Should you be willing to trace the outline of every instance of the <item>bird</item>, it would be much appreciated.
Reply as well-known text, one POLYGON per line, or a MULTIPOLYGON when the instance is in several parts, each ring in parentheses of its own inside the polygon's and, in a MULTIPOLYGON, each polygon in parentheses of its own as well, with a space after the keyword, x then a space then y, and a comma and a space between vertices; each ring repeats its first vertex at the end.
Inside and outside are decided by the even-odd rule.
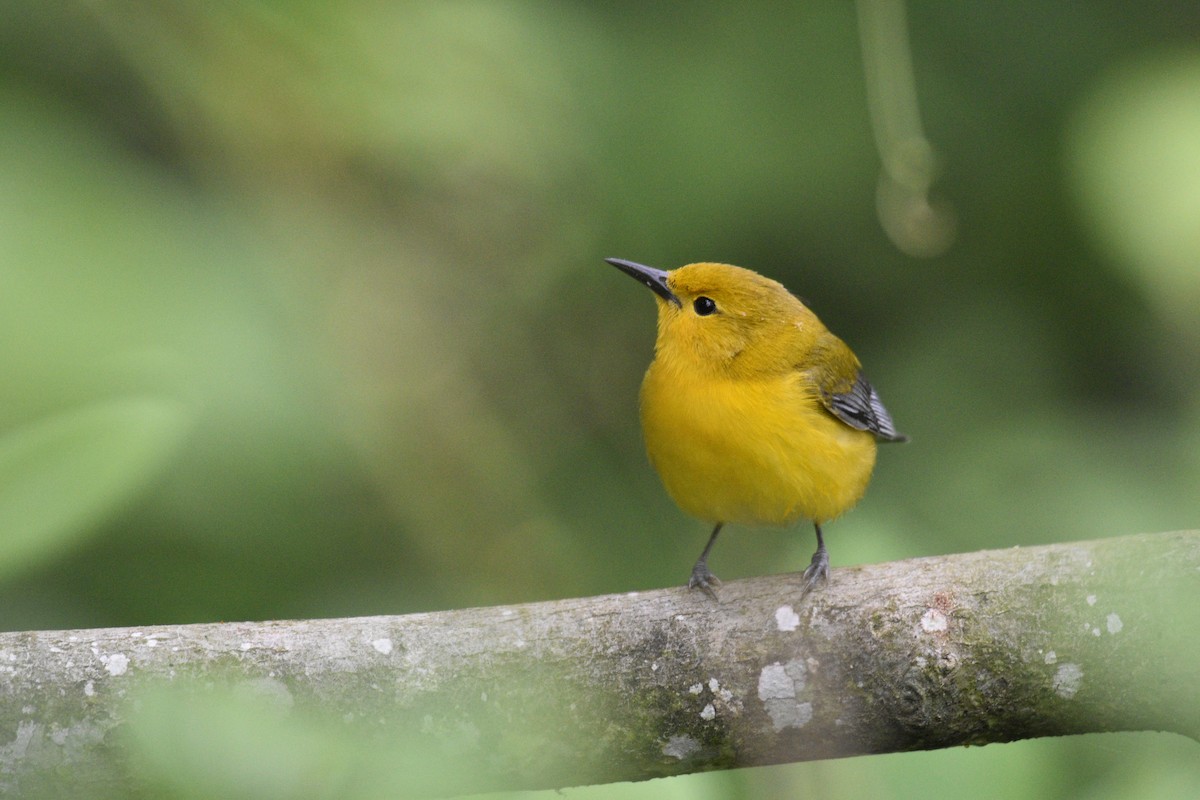
POLYGON ((721 582, 708 568, 708 557, 725 524, 788 525, 803 519, 813 523, 818 546, 802 576, 801 600, 819 583, 828 582, 829 558, 821 526, 853 507, 864 495, 875 464, 877 442, 906 442, 851 349, 827 329, 817 316, 782 284, 746 268, 702 261, 667 271, 612 257, 606 261, 653 291, 658 311, 654 356, 640 387, 640 416, 647 455, 669 495, 685 513, 713 525, 712 532, 691 573, 688 585, 716 599, 721 582))

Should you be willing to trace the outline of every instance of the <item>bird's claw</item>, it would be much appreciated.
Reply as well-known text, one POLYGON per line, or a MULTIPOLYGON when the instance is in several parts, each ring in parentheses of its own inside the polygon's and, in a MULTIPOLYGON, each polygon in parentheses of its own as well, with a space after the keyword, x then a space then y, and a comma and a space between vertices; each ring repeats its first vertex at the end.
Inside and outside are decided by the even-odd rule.
POLYGON ((688 589, 700 589, 711 598, 717 600, 717 591, 721 585, 721 581, 702 563, 698 563, 693 569, 688 584, 688 589))
POLYGON ((810 564, 803 573, 804 583, 801 598, 815 588, 817 584, 827 582, 829 573, 829 559, 827 551, 822 546, 813 556, 810 564))

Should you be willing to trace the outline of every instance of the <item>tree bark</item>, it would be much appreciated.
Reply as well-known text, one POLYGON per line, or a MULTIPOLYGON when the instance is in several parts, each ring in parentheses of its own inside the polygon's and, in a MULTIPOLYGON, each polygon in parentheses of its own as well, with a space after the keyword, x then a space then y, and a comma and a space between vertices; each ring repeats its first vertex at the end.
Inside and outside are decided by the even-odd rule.
POLYGON ((1164 730, 1200 739, 1200 532, 1175 532, 920 559, 833 570, 830 582, 799 601, 799 575, 777 575, 725 583, 718 600, 680 588, 501 607, 348 619, 208 624, 0 634, 0 796, 21 796, 46 787, 68 788, 79 796, 118 794, 137 782, 138 767, 169 737, 194 736, 208 697, 244 698, 255 715, 310 720, 382 758, 371 768, 395 773, 393 787, 431 794, 540 788, 631 780, 715 769, 1115 730, 1164 730))

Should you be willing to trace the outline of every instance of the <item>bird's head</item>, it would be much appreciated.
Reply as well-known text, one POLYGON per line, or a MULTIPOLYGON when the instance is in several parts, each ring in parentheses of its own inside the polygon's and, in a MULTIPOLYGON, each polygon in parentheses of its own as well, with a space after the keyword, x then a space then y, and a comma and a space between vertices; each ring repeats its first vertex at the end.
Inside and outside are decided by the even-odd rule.
POLYGON ((669 272, 618 259, 607 261, 649 287, 656 295, 658 311, 657 357, 682 369, 706 371, 730 377, 780 373, 794 368, 826 329, 812 312, 780 283, 741 267, 707 262, 690 264, 669 272))

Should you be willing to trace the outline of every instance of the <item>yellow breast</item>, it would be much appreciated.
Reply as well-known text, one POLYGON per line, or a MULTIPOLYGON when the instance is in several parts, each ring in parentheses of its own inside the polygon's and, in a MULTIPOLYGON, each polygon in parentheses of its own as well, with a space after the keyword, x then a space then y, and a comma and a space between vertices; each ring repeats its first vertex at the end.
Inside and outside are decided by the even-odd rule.
POLYGON ((823 522, 841 515, 863 496, 875 462, 876 444, 872 434, 850 428, 823 409, 800 371, 754 380, 719 379, 672 368, 656 360, 647 372, 641 391, 641 415, 648 455, 670 495, 686 513, 711 522, 784 525, 801 519, 823 522))

